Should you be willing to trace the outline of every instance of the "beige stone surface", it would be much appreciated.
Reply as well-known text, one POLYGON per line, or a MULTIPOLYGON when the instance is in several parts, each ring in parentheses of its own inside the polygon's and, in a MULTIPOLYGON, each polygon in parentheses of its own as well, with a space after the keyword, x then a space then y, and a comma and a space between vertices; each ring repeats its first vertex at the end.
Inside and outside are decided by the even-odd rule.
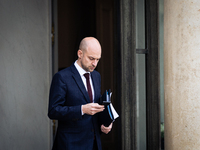
POLYGON ((164 71, 165 79, 164 83, 165 95, 165 150, 200 150, 200 0, 165 0, 164 3, 164 71))

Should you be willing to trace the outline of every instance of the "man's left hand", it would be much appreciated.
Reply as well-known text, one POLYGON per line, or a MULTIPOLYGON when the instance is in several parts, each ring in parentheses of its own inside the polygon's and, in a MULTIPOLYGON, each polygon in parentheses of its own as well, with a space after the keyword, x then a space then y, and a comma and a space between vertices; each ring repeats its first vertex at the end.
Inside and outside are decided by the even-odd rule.
POLYGON ((101 131, 106 134, 107 134, 111 131, 113 123, 112 123, 107 127, 106 127, 103 125, 101 125, 101 131))

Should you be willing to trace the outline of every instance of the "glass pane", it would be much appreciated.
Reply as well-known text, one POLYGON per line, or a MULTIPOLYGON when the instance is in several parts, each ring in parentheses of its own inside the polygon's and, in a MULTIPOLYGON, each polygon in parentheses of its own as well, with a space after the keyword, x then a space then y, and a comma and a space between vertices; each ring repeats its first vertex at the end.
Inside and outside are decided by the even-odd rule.
MULTIPOLYGON (((137 100, 137 150, 146 150, 146 86, 145 67, 145 54, 136 54, 136 69, 137 75, 136 73, 137 100)), ((136 49, 145 49, 145 5, 144 0, 135 0, 137 1, 136 4, 136 49)))
POLYGON ((140 150, 146 150, 146 84, 145 67, 145 55, 143 54, 136 54, 136 69, 137 75, 136 73, 137 95, 137 149, 140 150))
POLYGON ((144 0, 135 0, 137 1, 136 4, 136 49, 145 49, 145 5, 144 0))

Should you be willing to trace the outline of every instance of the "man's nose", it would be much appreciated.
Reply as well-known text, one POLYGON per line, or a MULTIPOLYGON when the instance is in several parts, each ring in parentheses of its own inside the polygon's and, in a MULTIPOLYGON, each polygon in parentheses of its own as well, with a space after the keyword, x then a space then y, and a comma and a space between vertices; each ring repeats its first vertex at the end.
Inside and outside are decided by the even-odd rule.
POLYGON ((98 61, 96 60, 95 59, 92 63, 92 65, 97 66, 98 61))

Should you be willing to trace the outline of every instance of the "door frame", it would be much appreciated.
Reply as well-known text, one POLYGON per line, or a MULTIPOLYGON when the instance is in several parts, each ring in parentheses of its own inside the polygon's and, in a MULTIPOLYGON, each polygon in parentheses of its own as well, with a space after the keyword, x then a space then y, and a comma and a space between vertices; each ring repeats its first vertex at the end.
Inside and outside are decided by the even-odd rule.
POLYGON ((136 20, 135 16, 136 12, 135 5, 136 7, 136 0, 117 0, 115 6, 115 10, 117 15, 116 26, 116 31, 117 37, 115 40, 115 45, 117 52, 116 56, 117 72, 116 70, 118 84, 117 89, 117 101, 119 105, 120 115, 120 132, 119 136, 121 137, 120 141, 121 145, 120 144, 121 149, 137 149, 137 133, 136 128, 137 116, 136 89, 136 53, 141 54, 145 54, 146 60, 146 128, 147 150, 155 149, 153 150, 159 150, 161 146, 160 127, 160 74, 159 41, 159 24, 158 20, 159 6, 159 0, 145 0, 145 4, 146 40, 146 49, 136 49, 136 20))

